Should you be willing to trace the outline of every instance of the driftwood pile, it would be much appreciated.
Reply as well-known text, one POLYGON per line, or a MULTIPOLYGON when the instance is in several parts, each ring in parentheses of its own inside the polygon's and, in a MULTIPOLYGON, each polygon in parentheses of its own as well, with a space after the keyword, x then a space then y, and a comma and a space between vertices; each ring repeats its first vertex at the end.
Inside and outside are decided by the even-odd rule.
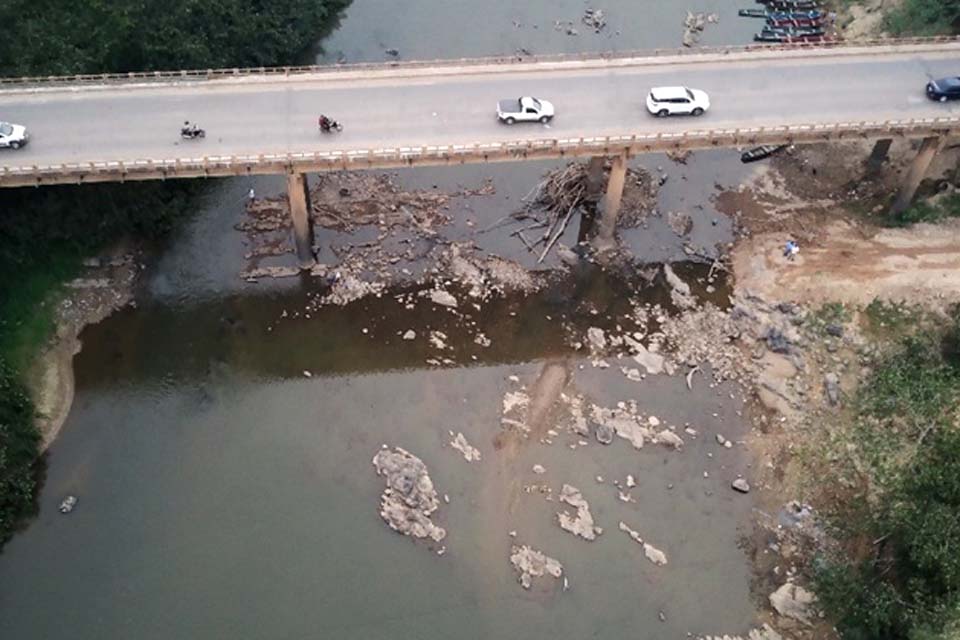
MULTIPOLYGON (((591 190, 588 174, 588 165, 584 163, 572 163, 548 173, 523 200, 525 209, 510 216, 514 221, 527 221, 526 225, 510 234, 518 237, 531 252, 539 252, 538 263, 544 260, 558 240, 565 232, 574 213, 580 211, 593 215, 599 198, 603 195, 606 178, 602 179, 595 190, 591 190)), ((643 168, 628 169, 622 204, 622 212, 619 226, 630 226, 643 217, 654 205, 657 191, 653 179, 643 168)))

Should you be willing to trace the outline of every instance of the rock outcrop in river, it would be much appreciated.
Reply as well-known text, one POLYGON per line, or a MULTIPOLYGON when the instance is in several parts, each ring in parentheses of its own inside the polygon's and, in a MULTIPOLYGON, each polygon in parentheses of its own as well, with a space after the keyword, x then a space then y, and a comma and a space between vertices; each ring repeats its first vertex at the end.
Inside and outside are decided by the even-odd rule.
POLYGON ((532 584, 532 578, 549 575, 557 579, 561 578, 563 571, 563 566, 559 561, 546 555, 540 551, 533 549, 526 545, 514 546, 511 549, 510 561, 516 571, 520 573, 519 580, 524 589, 530 589, 532 584))
POLYGON ((431 520, 431 516, 439 507, 438 495, 424 463, 418 457, 399 447, 392 450, 385 445, 372 460, 378 475, 384 477, 387 485, 381 497, 380 515, 393 530, 405 535, 417 538, 429 538, 437 542, 443 540, 447 532, 431 520))
POLYGON ((587 502, 578 489, 565 483, 561 489, 560 500, 568 504, 577 510, 576 516, 571 516, 568 512, 564 511, 557 514, 560 527, 589 541, 593 540, 602 533, 602 528, 594 525, 594 521, 587 502))

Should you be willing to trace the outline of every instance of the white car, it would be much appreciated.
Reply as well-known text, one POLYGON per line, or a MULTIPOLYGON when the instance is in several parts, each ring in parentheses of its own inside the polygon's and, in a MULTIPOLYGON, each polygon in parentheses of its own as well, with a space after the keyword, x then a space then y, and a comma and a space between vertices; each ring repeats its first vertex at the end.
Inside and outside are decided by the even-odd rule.
POLYGON ((669 115, 688 114, 700 116, 710 108, 709 96, 704 91, 678 86, 656 87, 651 90, 646 99, 647 108, 651 114, 661 117, 665 117, 669 115))
POLYGON ((497 116, 499 120, 507 124, 512 124, 525 121, 532 122, 538 121, 544 124, 548 123, 554 116, 555 111, 553 104, 545 100, 540 100, 527 96, 516 99, 499 101, 497 105, 497 116))
POLYGON ((0 121, 0 148, 7 147, 17 149, 27 144, 29 137, 24 126, 9 123, 0 121))

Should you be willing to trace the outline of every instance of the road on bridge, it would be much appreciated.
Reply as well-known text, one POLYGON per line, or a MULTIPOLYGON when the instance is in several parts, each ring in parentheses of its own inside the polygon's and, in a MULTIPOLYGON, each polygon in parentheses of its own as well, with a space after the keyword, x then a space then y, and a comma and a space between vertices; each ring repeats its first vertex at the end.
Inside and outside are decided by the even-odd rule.
POLYGON ((402 71, 347 78, 335 73, 232 81, 179 82, 161 86, 112 86, 96 88, 0 91, 0 119, 26 125, 33 139, 21 151, 0 150, 0 167, 116 160, 194 158, 204 155, 366 150, 404 146, 466 144, 542 138, 567 138, 759 126, 860 121, 960 115, 960 105, 933 103, 923 95, 928 78, 960 73, 960 44, 947 44, 935 50, 919 48, 831 55, 733 56, 721 61, 691 57, 671 62, 653 60, 605 65, 556 64, 532 70, 505 65, 495 72, 468 66, 431 75, 416 75, 402 71), (644 99, 651 86, 681 84, 707 90, 713 108, 702 117, 654 118, 645 111, 644 99), (495 120, 496 100, 528 94, 549 99, 555 103, 558 114, 551 124, 502 125, 495 120), (321 111, 343 122, 346 129, 338 134, 320 135, 315 124, 321 111), (180 141, 179 125, 189 118, 208 130, 204 140, 180 141))

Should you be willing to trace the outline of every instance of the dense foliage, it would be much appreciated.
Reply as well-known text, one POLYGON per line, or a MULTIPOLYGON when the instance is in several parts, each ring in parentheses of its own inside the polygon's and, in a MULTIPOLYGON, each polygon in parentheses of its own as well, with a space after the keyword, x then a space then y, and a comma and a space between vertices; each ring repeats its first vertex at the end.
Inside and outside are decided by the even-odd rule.
POLYGON ((960 0, 906 0, 885 17, 885 28, 895 35, 930 35, 956 33, 960 27, 960 0))
POLYGON ((35 472, 36 452, 40 439, 33 422, 33 405, 17 378, 0 358, 0 546, 7 540, 20 520, 32 510, 35 488, 35 472))
POLYGON ((8 26, 0 40, 0 75, 10 76, 137 71, 145 70, 277 65, 294 61, 317 41, 324 29, 328 29, 347 0, 86 0, 72 3, 59 0, 6 0, 0 4, 0 23, 8 26))
MULTIPOLYGON (((867 380, 863 382, 855 403, 856 421, 843 448, 857 457, 855 475, 861 479, 860 488, 838 505, 830 520, 841 548, 818 562, 815 578, 818 597, 847 640, 950 638, 960 624, 960 417, 960 318, 955 317, 945 331, 921 330, 901 338, 899 347, 880 360, 867 380)), ((878 317, 891 318, 892 309, 885 309, 878 317)))
MULTIPOLYGON (((279 65, 299 62, 312 46, 335 22, 338 12, 350 0, 86 0, 75 2, 52 0, 3 0, 0 4, 0 24, 7 26, 0 41, 0 77, 196 68, 279 65)), ((128 234, 140 239, 160 237, 191 211, 194 193, 203 187, 200 181, 52 187, 0 191, 0 362, 7 361, 0 368, 0 545, 17 521, 30 511, 34 489, 34 466, 39 440, 32 423, 32 406, 18 377, 54 328, 49 295, 77 270, 81 258, 128 234)))

